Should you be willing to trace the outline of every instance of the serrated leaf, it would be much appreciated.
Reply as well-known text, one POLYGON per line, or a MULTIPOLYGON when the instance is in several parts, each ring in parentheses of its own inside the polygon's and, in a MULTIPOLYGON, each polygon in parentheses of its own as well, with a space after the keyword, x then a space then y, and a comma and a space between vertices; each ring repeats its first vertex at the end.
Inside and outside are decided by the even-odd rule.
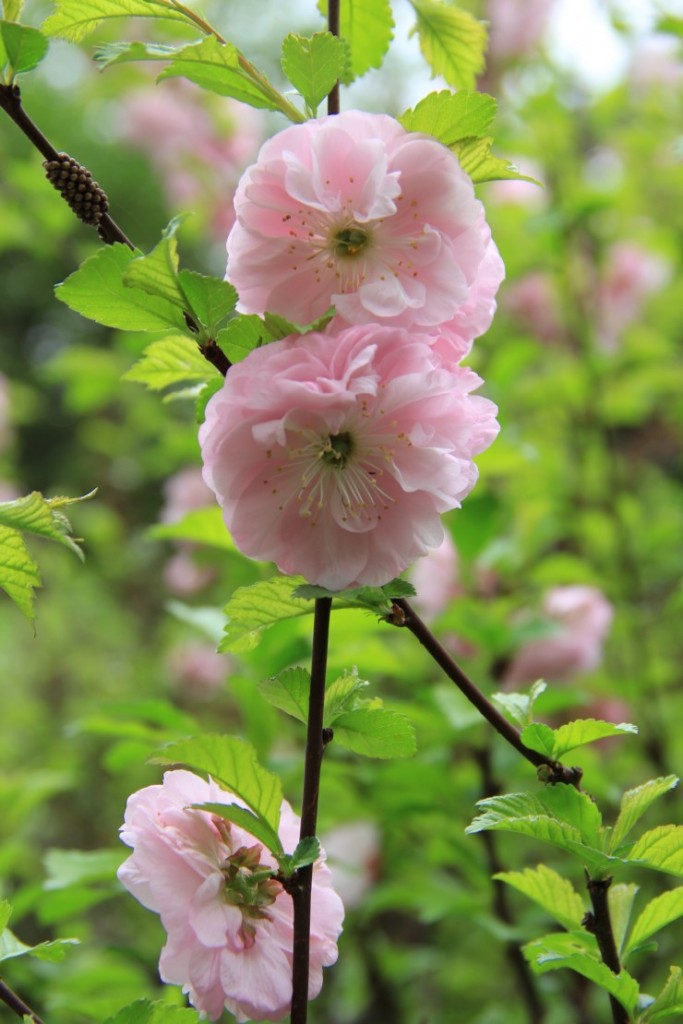
POLYGON ((282 874, 287 878, 291 877, 298 869, 302 868, 314 863, 321 854, 321 850, 319 840, 315 837, 308 837, 301 840, 297 846, 293 854, 285 854, 277 858, 282 874))
POLYGON ((178 279, 178 260, 176 232, 180 223, 180 218, 175 218, 164 231, 160 241, 149 254, 134 256, 125 269, 122 278, 124 285, 140 289, 148 295, 160 298, 186 312, 187 303, 178 279))
POLYGON ((38 29, 8 21, 0 21, 0 41, 7 62, 15 74, 29 71, 36 67, 43 59, 47 53, 49 44, 47 39, 38 29))
POLYGON ((160 73, 159 80, 175 77, 184 77, 205 89, 223 96, 228 96, 257 108, 279 111, 279 105, 242 72, 239 65, 239 51, 232 43, 221 44, 215 37, 211 36, 198 43, 192 44, 177 51, 169 65, 160 73))
POLYGON ((595 719, 580 719, 564 724, 555 730, 555 740, 552 756, 556 759, 560 759, 567 753, 572 750, 604 738, 626 734, 633 734, 638 732, 637 726, 629 723, 616 724, 595 719))
POLYGON ((497 157, 490 151, 494 140, 491 136, 481 138, 466 138, 455 143, 451 148, 458 158, 462 167, 475 184, 495 180, 519 180, 528 181, 534 184, 540 184, 536 180, 518 172, 514 165, 504 158, 497 157))
POLYGON ((206 734, 202 736, 176 742, 164 747, 151 758, 153 763, 166 764, 182 763, 192 769, 210 774, 218 782, 226 786, 231 793, 242 799, 255 814, 261 817, 277 832, 279 824, 282 798, 282 787, 279 779, 259 764, 253 747, 237 738, 212 734, 206 734))
POLYGON ((71 850, 54 848, 47 851, 44 861, 47 876, 44 885, 45 890, 58 890, 72 885, 113 880, 117 870, 127 853, 118 849, 85 850, 71 850))
POLYGON ((683 971, 678 967, 672 965, 666 984, 655 1000, 648 1007, 638 1020, 644 1024, 656 1024, 673 1016, 679 1016, 683 1014, 683 971))
POLYGON ((523 729, 520 736, 521 741, 529 748, 546 756, 552 759, 555 742, 555 731, 550 727, 542 723, 532 723, 523 729))
POLYGON ((79 939, 67 938, 44 942, 31 946, 20 941, 8 927, 0 932, 0 961, 27 955, 44 961, 57 962, 63 960, 70 947, 79 943, 79 939))
POLYGON ((62 507, 89 499, 95 492, 76 498, 66 498, 62 497, 46 499, 38 492, 33 491, 30 495, 8 502, 0 502, 0 525, 36 534, 58 542, 67 547, 82 558, 82 551, 71 536, 71 527, 69 521, 61 511, 62 507))
POLYGON ((145 60, 170 60, 180 47, 170 45, 132 41, 112 43, 96 46, 93 51, 93 58, 101 71, 114 64, 145 60))
POLYGON ((150 390, 159 391, 169 387, 191 383, 206 383, 218 376, 223 381, 219 371, 203 357, 196 342, 184 335, 173 335, 153 342, 145 348, 142 358, 123 374, 122 379, 144 384, 150 390))
POLYGON ((539 864, 535 869, 527 868, 522 871, 501 872, 493 876, 521 892, 540 906, 568 930, 580 927, 585 913, 583 901, 569 881, 544 864, 539 864))
POLYGON ((158 524, 149 528, 147 533, 152 537, 209 546, 223 550, 236 551, 235 545, 223 519, 221 510, 218 505, 192 510, 177 522, 158 524))
POLYGON ((626 859, 628 863, 637 862, 650 868, 683 877, 683 826, 664 825, 644 833, 629 850, 626 859))
POLYGON ((56 11, 43 23, 43 29, 48 35, 64 38, 76 42, 83 40, 105 19, 123 17, 137 16, 163 18, 175 21, 187 21, 186 16, 167 3, 154 0, 55 0, 56 11))
POLYGON ((497 692, 492 695, 493 702, 516 724, 523 729, 531 723, 533 708, 536 701, 547 688, 547 684, 542 680, 538 680, 531 687, 528 694, 509 692, 497 692))
POLYGON ((140 1000, 121 1009, 114 1016, 107 1019, 103 1024, 198 1024, 200 1018, 197 1012, 191 1009, 171 1006, 166 1002, 152 1002, 148 1000, 140 1000))
POLYGON ((281 855, 284 851, 276 830, 262 817, 243 807, 233 804, 214 803, 210 802, 201 804, 193 804, 192 808, 208 811, 234 823, 246 831, 274 854, 281 855))
POLYGON ((603 988, 619 1002, 632 1015, 638 1004, 639 986, 635 979, 623 969, 616 975, 602 962, 585 951, 586 938, 575 933, 572 935, 550 935, 527 944, 523 948, 523 953, 536 973, 543 974, 549 971, 564 968, 570 968, 603 988))
POLYGON ((467 11, 438 0, 410 0, 417 16, 417 23, 413 32, 417 31, 422 54, 432 70, 433 76, 440 75, 452 86, 463 89, 474 89, 478 75, 483 71, 487 36, 485 25, 467 11))
POLYGON ((649 902, 640 914, 634 924, 625 947, 624 955, 627 956, 649 939, 654 934, 683 915, 683 887, 678 887, 656 897, 649 902))
POLYGON ((609 913, 615 944, 620 957, 625 943, 635 898, 639 890, 638 886, 634 884, 618 884, 610 886, 608 891, 609 913))
POLYGON ((300 324, 290 320, 279 314, 266 311, 263 316, 263 320, 266 330, 266 340, 279 340, 287 336, 296 335, 302 336, 314 331, 321 331, 328 325, 335 315, 335 306, 331 307, 313 321, 307 324, 300 324))
MULTIPOLYGON (((206 408, 210 399, 223 387, 223 377, 218 377, 206 383, 200 390, 195 399, 194 417, 197 424, 200 425, 204 422, 206 413, 206 408)), ((228 536, 228 541, 233 549, 232 539, 228 536)), ((227 535, 227 526, 225 530, 227 535)))
POLYGON ((416 743, 414 727, 406 717, 396 712, 383 708, 360 708, 340 715, 332 720, 335 742, 359 754, 375 758, 400 758, 413 756, 416 751, 416 743))
MULTIPOLYGON (((393 37, 394 22, 391 7, 390 0, 346 0, 341 6, 340 17, 340 36, 348 43, 350 56, 349 67, 342 80, 347 85, 355 78, 363 75, 372 68, 380 67, 393 37)), ((318 8, 323 16, 327 16, 327 0, 318 0, 318 8)))
POLYGON ((312 614, 313 607, 310 602, 292 597, 292 588, 303 580, 297 578, 277 576, 248 587, 238 588, 224 609, 228 619, 224 638, 219 646, 219 651, 230 651, 239 652, 253 649, 258 643, 261 631, 279 621, 312 614))
POLYGON ((350 607, 364 608, 371 611, 384 614, 394 599, 416 595, 415 587, 407 581, 397 578, 379 587, 366 587, 353 588, 340 591, 332 591, 316 585, 306 584, 297 586, 294 591, 294 596, 312 600, 320 598, 332 598, 341 602, 343 606, 350 607))
POLYGON ((141 255, 120 242, 102 248, 82 263, 80 267, 55 289, 56 297, 78 313, 103 325, 123 330, 138 331, 159 331, 171 327, 184 328, 182 313, 172 304, 161 298, 149 295, 140 289, 125 286, 122 279, 125 271, 133 259, 141 255))
POLYGON ((368 681, 359 678, 357 668, 343 674, 328 686, 325 695, 324 718, 324 726, 329 727, 340 715, 356 709, 362 701, 359 700, 360 694, 368 687, 368 681))
POLYGON ((178 274, 178 278, 182 291, 190 306, 192 312, 202 325, 213 333, 221 322, 234 310, 237 300, 237 294, 233 286, 224 280, 185 269, 178 274))
POLYGON ((239 362, 254 349, 262 343, 268 332, 261 318, 254 314, 246 314, 235 317, 226 326, 218 332, 216 340, 225 353, 232 364, 239 362))
POLYGON ((497 103, 493 97, 479 92, 462 89, 455 93, 446 90, 431 93, 419 102, 415 108, 405 111, 398 119, 406 131, 424 133, 432 136, 445 145, 450 147, 460 140, 471 137, 476 138, 484 136, 490 127, 496 115, 497 103))
POLYGON ((623 842, 633 827, 656 799, 677 786, 679 779, 674 775, 649 780, 640 786, 625 792, 622 798, 620 812, 610 837, 609 852, 615 851, 623 842))
POLYGON ((43 586, 37 564, 30 554, 20 533, 15 530, 0 525, 0 586, 28 618, 35 618, 35 588, 43 586))
POLYGON ((312 115, 315 116, 319 105, 343 75, 348 55, 346 42, 328 32, 319 32, 310 37, 291 34, 284 39, 282 45, 282 67, 286 76, 303 98, 312 115))
POLYGON ((276 676, 264 680, 259 683, 259 691, 269 703, 305 724, 308 719, 308 710, 310 687, 310 674, 305 668, 288 668, 276 676))

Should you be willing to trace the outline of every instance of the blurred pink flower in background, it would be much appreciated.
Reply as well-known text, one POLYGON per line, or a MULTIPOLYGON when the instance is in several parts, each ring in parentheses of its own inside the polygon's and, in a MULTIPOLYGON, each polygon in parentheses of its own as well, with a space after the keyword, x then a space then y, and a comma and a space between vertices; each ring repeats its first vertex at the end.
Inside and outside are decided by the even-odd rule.
POLYGON ((429 623, 447 608, 450 602, 462 592, 459 580, 459 563, 458 554, 450 533, 446 531, 442 542, 438 547, 431 550, 413 565, 408 576, 416 591, 416 595, 411 602, 422 617, 429 623))
POLYGON ((598 318, 597 331, 599 343, 607 351, 612 351, 617 347, 621 334, 628 325, 638 319, 648 298, 662 289, 668 282, 671 276, 671 266, 664 258, 634 243, 620 242, 614 244, 609 251, 598 289, 598 318))
MULTIPOLYGON (((160 514, 160 522, 168 524, 178 523, 191 511, 214 505, 214 495, 204 482, 200 466, 190 466, 180 470, 168 479, 164 486, 165 502, 160 514)), ((216 576, 213 566, 199 564, 192 555, 196 546, 190 543, 179 542, 176 553, 169 558, 164 569, 164 578, 166 585, 171 592, 179 596, 190 596, 199 592, 212 583, 216 576)))
MULTIPOLYGON (((291 898, 271 876, 261 877, 259 869, 270 868, 277 873, 277 861, 248 832, 206 811, 194 809, 190 805, 207 802, 244 805, 230 792, 183 769, 165 773, 162 785, 148 786, 129 797, 120 837, 134 851, 118 870, 119 881, 147 908, 159 914, 168 936, 158 966, 163 981, 181 985, 195 1007, 211 1020, 218 1020, 227 1008, 240 1023, 251 1019, 280 1020, 289 1013, 292 991, 293 910, 291 898)), ((331 886, 331 872, 320 858, 313 868, 309 996, 314 999, 322 986, 322 968, 335 962, 344 913, 342 902, 331 886)), ((298 842, 300 820, 283 800, 278 833, 286 852, 293 852, 298 842)))
POLYGON ((232 367, 221 390, 209 401, 199 435, 206 481, 215 492, 236 545, 249 557, 275 561, 283 573, 302 574, 308 581, 335 590, 361 584, 382 585, 405 569, 414 559, 443 542, 440 513, 457 507, 474 485, 478 474, 472 458, 491 444, 498 431, 494 404, 471 394, 482 382, 469 368, 444 368, 425 337, 380 326, 355 326, 334 335, 317 333, 271 343, 232 367))
MULTIPOLYGON (((542 186, 533 182, 517 179, 503 179, 489 183, 488 200, 498 204, 523 207, 530 209, 541 208, 547 206, 547 192, 542 186)), ((545 174, 541 165, 525 156, 518 158, 514 156, 510 158, 512 164, 517 167, 520 173, 532 178, 539 182, 543 183, 545 174)))
POLYGON ((191 209, 194 204, 211 209, 210 223, 216 237, 224 237, 234 222, 232 199, 237 180, 244 168, 253 158, 263 137, 263 121, 258 110, 230 99, 213 97, 186 80, 174 80, 158 85, 152 84, 128 93, 122 101, 120 132, 124 139, 147 154, 159 174, 171 203, 178 208, 191 209))
POLYGON ((563 336, 563 331, 559 301, 552 276, 545 271, 533 271, 509 284, 503 294, 502 304, 504 311, 546 344, 555 341, 563 336))
POLYGON ((167 656, 167 664, 173 685, 186 696, 201 700, 209 699, 223 686, 230 668, 230 659, 223 654, 219 654, 211 644, 198 642, 186 642, 170 649, 167 656))
POLYGON ((639 41, 632 55, 629 76, 632 87, 636 93, 642 93, 658 87, 666 91, 679 89, 683 82, 683 64, 680 40, 668 35, 656 34, 645 37, 639 41))
MULTIPOLYGON (((451 151, 430 137, 406 132, 398 122, 385 115, 350 110, 335 116, 316 119, 287 128, 263 144, 257 160, 240 181, 235 198, 237 220, 228 238, 228 278, 239 291, 241 311, 250 313, 277 312, 298 323, 310 323, 334 304, 339 315, 334 325, 375 322, 408 328, 430 329, 451 321, 462 307, 478 305, 474 293, 485 256, 494 248, 480 202, 475 197, 472 183, 451 151)), ((500 258, 485 265, 489 280, 483 290, 494 293, 503 276, 500 258)))
POLYGON ((589 585, 558 586, 547 593, 541 610, 558 628, 555 634, 529 642, 516 653, 502 679, 507 687, 533 682, 541 678, 554 682, 564 681, 575 675, 592 671, 600 664, 603 654, 603 645, 612 623, 613 607, 600 590, 589 585))
POLYGON ((327 856, 327 861, 332 871, 335 890, 339 895, 347 911, 361 905, 364 896, 372 887, 378 876, 381 848, 379 829, 375 823, 368 821, 354 821, 337 826, 323 835, 321 841, 327 856))
POLYGON ((486 0, 486 16, 489 23, 489 50, 488 57, 491 62, 499 62, 527 55, 539 45, 553 7, 555 0, 486 0))
POLYGON ((9 382, 7 378, 4 374, 0 373, 0 452, 5 450, 10 444, 13 438, 13 432, 10 411, 10 405, 9 382))

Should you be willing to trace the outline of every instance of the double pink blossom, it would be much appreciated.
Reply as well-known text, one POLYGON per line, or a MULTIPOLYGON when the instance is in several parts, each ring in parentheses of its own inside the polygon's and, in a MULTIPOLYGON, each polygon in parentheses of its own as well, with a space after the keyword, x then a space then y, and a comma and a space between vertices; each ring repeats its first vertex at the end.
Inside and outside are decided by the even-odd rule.
POLYGON ((407 131, 389 116, 351 110, 332 117, 324 117, 285 129, 264 144, 255 163, 242 177, 235 196, 236 222, 228 238, 228 278, 239 291, 241 311, 251 313, 276 312, 298 323, 310 323, 334 304, 337 312, 335 325, 377 323, 424 331, 465 332, 463 346, 488 327, 495 306, 494 297, 504 270, 470 180, 453 153, 433 138, 407 131))
POLYGON ((210 400, 199 435, 206 483, 214 490, 236 544, 245 555, 274 561, 284 573, 303 575, 310 582, 335 590, 357 585, 383 585, 444 538, 439 514, 457 507, 476 482, 477 470, 471 458, 489 445, 497 433, 496 408, 489 400, 471 394, 482 382, 469 368, 444 366, 427 339, 388 327, 362 325, 345 329, 338 334, 313 333, 276 342, 256 350, 229 371, 222 389, 210 400))
MULTIPOLYGON (((210 1020, 218 1020, 227 1008, 238 1020, 280 1020, 289 1012, 292 993, 293 908, 291 898, 267 871, 277 872, 276 860, 248 832, 210 813, 191 806, 208 802, 244 805, 212 780, 206 781, 186 770, 176 770, 165 773, 162 785, 148 786, 129 797, 120 838, 134 850, 118 871, 119 880, 145 907, 158 913, 168 936, 160 957, 159 972, 163 981, 181 985, 193 1005, 210 1020)), ((322 968, 335 962, 343 918, 343 904, 331 886, 331 873, 321 858, 314 864, 312 893, 309 998, 315 998, 322 986, 322 968)), ((278 833, 286 851, 292 852, 298 843, 299 819, 284 800, 278 833)))

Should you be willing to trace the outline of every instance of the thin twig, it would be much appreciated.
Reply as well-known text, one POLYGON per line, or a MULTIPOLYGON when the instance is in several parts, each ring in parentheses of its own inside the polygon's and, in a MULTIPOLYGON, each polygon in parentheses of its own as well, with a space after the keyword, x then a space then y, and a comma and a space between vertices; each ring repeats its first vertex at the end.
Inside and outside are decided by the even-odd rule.
POLYGON ((0 978, 0 999, 23 1020, 26 1016, 36 1024, 43 1024, 42 1019, 11 989, 0 978))
MULTIPOLYGON (((318 801, 322 761, 325 745, 323 733, 323 719, 330 617, 332 598, 318 598, 315 603, 308 719, 300 839, 316 836, 318 801)), ((311 896, 313 864, 298 870, 290 890, 292 896, 294 913, 293 964, 293 987, 291 1013, 291 1024, 307 1024, 311 896)))
MULTIPOLYGON (((611 877, 603 879, 592 879, 588 877, 587 886, 593 908, 592 913, 587 913, 583 921, 584 927, 595 936, 604 963, 614 974, 618 975, 622 969, 612 927, 609 909, 608 894, 612 881, 611 877)), ((612 1012, 613 1024, 629 1024, 630 1020, 628 1012, 611 994, 610 1001, 612 1012)))
MULTIPOLYGON (((340 0, 328 0, 328 29, 330 33, 336 36, 340 36, 340 0)), ((327 109, 328 115, 337 115, 340 111, 340 84, 337 80, 328 96, 327 103, 327 109)))

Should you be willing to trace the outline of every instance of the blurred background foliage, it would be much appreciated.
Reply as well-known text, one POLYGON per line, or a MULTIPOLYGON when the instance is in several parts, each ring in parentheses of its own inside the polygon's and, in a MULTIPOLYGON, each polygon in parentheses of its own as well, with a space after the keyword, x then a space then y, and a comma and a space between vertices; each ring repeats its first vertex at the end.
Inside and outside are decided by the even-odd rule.
MULTIPOLYGON (((550 723, 591 715, 638 723, 641 733, 581 752, 587 790, 613 808, 622 789, 683 766, 681 651, 683 495, 682 461, 683 207, 681 196, 683 73, 676 35, 636 35, 622 5, 605 8, 629 58, 616 85, 596 88, 556 61, 546 44, 553 2, 473 1, 466 6, 492 22, 489 64, 481 87, 499 98, 496 149, 545 184, 493 183, 478 188, 508 271, 494 325, 468 358, 500 408, 501 436, 479 460, 481 482, 447 525, 457 550, 417 569, 418 597, 444 642, 486 692, 548 678, 538 714, 550 723), (587 603, 577 612, 557 610, 557 587, 588 586, 587 603)), ((84 566, 61 548, 30 538, 44 575, 35 630, 6 599, 0 616, 0 893, 14 902, 13 928, 25 942, 76 935, 83 943, 60 964, 13 960, 7 975, 52 1024, 91 1024, 144 993, 182 1003, 175 989, 160 995, 156 967, 163 934, 157 919, 120 892, 113 870, 126 853, 115 837, 128 793, 160 778, 144 759, 163 741, 204 728, 243 735, 282 777, 289 800, 299 805, 303 730, 264 702, 257 681, 309 656, 310 621, 275 626, 252 653, 217 656, 224 604, 235 588, 267 576, 272 568, 247 562, 217 535, 204 545, 169 539, 187 512, 212 503, 200 480, 193 402, 164 401, 122 378, 149 339, 96 327, 54 300, 53 290, 98 244, 46 183, 36 153, 8 120, 0 124, 0 472, 3 495, 99 493, 70 514, 87 553, 84 566), (81 861, 62 852, 86 850, 81 861)), ((548 929, 548 919, 515 895, 502 912, 490 872, 533 864, 548 855, 528 840, 464 836, 478 797, 535 784, 528 766, 489 734, 410 637, 359 612, 341 612, 333 618, 331 671, 356 665, 373 693, 414 721, 420 750, 410 762, 363 761, 330 745, 324 768, 320 829, 333 860, 347 865, 340 881, 349 909, 339 958, 311 1015, 328 1024, 367 1024, 371 1021, 489 1024, 540 1021, 521 996, 510 949, 548 929)), ((150 248, 173 213, 192 210, 180 233, 182 265, 222 275, 232 187, 277 120, 174 81, 155 85, 147 68, 128 64, 97 72, 90 49, 55 43, 46 63, 22 84, 25 107, 54 144, 87 165, 108 193, 113 215, 141 249, 150 248)), ((215 24, 275 76, 281 35, 321 27, 312 5, 300 5, 300 19, 273 2, 254 8, 236 1, 205 5, 215 24)), ((399 44, 382 72, 367 75, 342 102, 398 114, 422 94, 396 0, 399 44)), ((607 1002, 564 971, 538 981, 547 1024, 608 1020, 607 1002)), ((663 933, 660 960, 644 956, 637 969, 646 989, 660 987, 681 946, 681 925, 663 933)), ((676 794, 651 817, 681 821, 676 794)), ((37 24, 47 9, 37 2, 27 9, 37 24)), ((107 26, 96 41, 121 38, 107 26)))

